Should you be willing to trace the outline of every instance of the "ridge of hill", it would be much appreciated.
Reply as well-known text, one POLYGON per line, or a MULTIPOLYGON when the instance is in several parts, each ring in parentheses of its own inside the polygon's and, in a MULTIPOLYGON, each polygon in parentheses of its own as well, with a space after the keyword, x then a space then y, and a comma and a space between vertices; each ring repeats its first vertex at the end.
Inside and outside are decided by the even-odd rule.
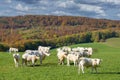
POLYGON ((116 27, 120 27, 120 21, 115 20, 99 19, 90 18, 86 17, 72 16, 59 16, 47 15, 49 16, 43 15, 24 15, 26 16, 22 16, 6 17, 0 17, 0 26, 2 26, 4 28, 28 28, 40 26, 46 26, 44 27, 49 26, 81 26, 98 29, 101 28, 116 27))
POLYGON ((5 45, 1 47, 4 48, 4 46, 13 47, 19 47, 23 50, 28 49, 33 49, 39 45, 55 47, 59 47, 64 45, 79 44, 79 43, 94 42, 105 41, 105 39, 113 37, 119 37, 120 35, 120 21, 115 20, 99 19, 95 19, 86 17, 72 16, 59 16, 47 15, 49 16, 41 15, 27 15, 23 16, 5 17, 0 17, 0 48, 2 43, 2 45, 5 45))

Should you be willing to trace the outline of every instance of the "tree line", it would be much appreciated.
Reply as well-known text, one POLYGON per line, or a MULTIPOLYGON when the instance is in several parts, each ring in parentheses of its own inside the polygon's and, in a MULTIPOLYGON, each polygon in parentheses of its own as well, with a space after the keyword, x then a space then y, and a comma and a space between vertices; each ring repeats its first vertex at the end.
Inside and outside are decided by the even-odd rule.
POLYGON ((96 42, 104 41, 108 38, 115 37, 119 37, 120 35, 120 31, 119 33, 120 27, 120 21, 113 20, 99 19, 95 19, 86 17, 70 16, 54 16, 50 15, 46 16, 42 15, 26 15, 24 16, 5 17, 0 17, 0 51, 4 51, 8 50, 9 47, 16 47, 20 49, 20 51, 23 51, 27 49, 38 49, 36 48, 40 45, 46 46, 50 46, 53 48, 59 47, 65 45, 77 44, 81 43, 96 42))
POLYGON ((34 26, 35 27, 42 26, 46 27, 47 26, 51 27, 49 26, 89 26, 89 28, 95 28, 95 29, 99 28, 97 29, 101 28, 120 27, 120 21, 115 20, 99 19, 90 18, 86 17, 72 16, 59 16, 47 15, 49 16, 43 15, 26 15, 24 16, 5 17, 0 17, 0 27, 5 28, 30 28, 34 26))
MULTIPOLYGON (((116 31, 112 29, 105 29, 107 30, 103 30, 88 32, 90 31, 86 32, 85 32, 77 34, 67 35, 56 38, 47 39, 43 40, 33 40, 19 41, 13 44, 12 46, 15 47, 19 48, 20 51, 25 51, 27 49, 33 49, 33 50, 38 48, 39 45, 44 46, 50 46, 51 48, 55 48, 63 46, 66 46, 74 44, 86 43, 99 42, 104 42, 106 39, 114 37, 120 37, 120 31, 118 30, 116 31)), ((9 48, 10 47, 6 44, 0 44, 0 50, 3 51, 7 51, 9 48)))

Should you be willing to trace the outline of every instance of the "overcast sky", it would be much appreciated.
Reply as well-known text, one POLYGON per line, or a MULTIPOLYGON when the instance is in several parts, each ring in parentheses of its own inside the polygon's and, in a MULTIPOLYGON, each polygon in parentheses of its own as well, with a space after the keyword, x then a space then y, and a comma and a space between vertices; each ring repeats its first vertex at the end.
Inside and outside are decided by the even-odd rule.
POLYGON ((120 0, 0 0, 0 16, 10 16, 27 15, 55 15, 62 16, 60 15, 75 16, 80 16, 96 18, 100 18, 116 20, 120 20, 120 0))

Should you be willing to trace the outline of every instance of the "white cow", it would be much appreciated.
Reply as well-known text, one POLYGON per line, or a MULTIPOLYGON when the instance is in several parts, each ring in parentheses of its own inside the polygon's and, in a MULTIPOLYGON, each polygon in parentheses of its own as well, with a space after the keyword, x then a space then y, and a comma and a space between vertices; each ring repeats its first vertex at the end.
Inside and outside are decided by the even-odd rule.
POLYGON ((32 55, 40 56, 39 55, 39 54, 38 50, 26 50, 25 53, 32 55))
POLYGON ((40 61, 40 64, 42 64, 42 60, 44 60, 46 56, 49 56, 50 54, 48 50, 47 51, 45 50, 39 51, 41 50, 37 51, 39 50, 27 50, 26 49, 25 54, 22 55, 22 59, 25 60, 23 59, 27 60, 27 57, 30 55, 34 55, 38 57, 39 57, 40 61))
MULTIPOLYGON (((42 60, 46 58, 45 57, 50 55, 50 49, 51 47, 39 46, 38 45, 38 49, 40 60, 40 64, 42 64, 42 60)), ((37 54, 38 56, 38 53, 37 54)))
POLYGON ((76 47, 78 48, 73 48, 72 51, 77 52, 81 53, 80 54, 80 56, 85 57, 91 57, 91 56, 93 52, 93 51, 91 47, 87 48, 83 47, 76 47))
POLYGON ((9 53, 13 52, 17 53, 15 52, 18 52, 18 48, 11 48, 13 47, 9 48, 9 53))
POLYGON ((43 51, 48 53, 50 49, 50 47, 38 46, 38 51, 43 51))
POLYGON ((73 52, 67 55, 67 66, 70 66, 70 61, 74 62, 74 66, 76 66, 78 62, 78 60, 80 56, 79 57, 79 52, 73 52))
POLYGON ((36 61, 40 58, 39 57, 35 55, 25 54, 22 56, 22 64, 24 64, 24 62, 27 66, 27 62, 32 62, 32 66, 34 66, 36 61))
POLYGON ((59 61, 60 62, 58 63, 63 65, 64 63, 64 61, 67 56, 67 52, 65 52, 59 48, 57 50, 57 56, 59 61))
POLYGON ((90 46, 88 49, 89 56, 90 58, 93 52, 93 50, 90 46))
POLYGON ((67 46, 64 46, 60 49, 65 52, 70 52, 71 50, 71 48, 67 46))
POLYGON ((78 67, 78 73, 80 73, 80 69, 81 69, 83 74, 84 72, 84 67, 92 67, 92 73, 94 69, 97 73, 97 68, 100 64, 101 63, 101 59, 95 58, 87 58, 83 57, 81 58, 80 59, 78 67))
POLYGON ((19 65, 20 57, 19 53, 14 53, 13 55, 15 66, 16 67, 20 66, 19 65))

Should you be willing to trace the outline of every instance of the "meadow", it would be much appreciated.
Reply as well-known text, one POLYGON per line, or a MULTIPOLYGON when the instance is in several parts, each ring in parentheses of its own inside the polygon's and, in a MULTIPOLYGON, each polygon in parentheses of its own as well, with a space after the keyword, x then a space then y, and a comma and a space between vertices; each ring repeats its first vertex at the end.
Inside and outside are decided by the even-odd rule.
MULTIPOLYGON (((91 73, 91 68, 85 68, 85 74, 78 74, 78 66, 74 67, 72 63, 71 62, 71 66, 66 66, 66 62, 65 61, 65 65, 58 65, 58 62, 56 54, 57 54, 56 49, 51 49, 50 53, 52 54, 44 60, 42 65, 39 65, 39 61, 37 61, 37 65, 35 67, 27 66, 21 66, 17 68, 14 67, 14 64, 12 54, 10 54, 7 52, 0 52, 0 80, 120 80, 120 59, 119 61, 120 53, 120 47, 119 43, 120 39, 113 39, 108 41, 104 43, 86 43, 82 44, 72 45, 69 47, 76 47, 80 46, 85 47, 92 47, 94 51, 92 57, 93 58, 99 58, 103 59, 103 60, 100 67, 98 69, 98 73, 91 73), (110 46, 113 45, 115 46, 110 46), (116 47, 115 45, 116 43, 116 47)), ((22 53, 24 52, 20 52, 20 55, 24 54, 22 53)))

